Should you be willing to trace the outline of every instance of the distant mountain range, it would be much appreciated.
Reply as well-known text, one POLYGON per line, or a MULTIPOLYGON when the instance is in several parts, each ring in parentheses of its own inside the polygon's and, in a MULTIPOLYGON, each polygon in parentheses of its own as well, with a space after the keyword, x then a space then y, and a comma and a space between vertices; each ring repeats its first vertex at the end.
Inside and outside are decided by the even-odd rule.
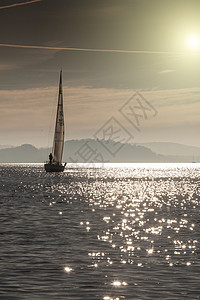
MULTIPOLYGON (((200 163, 200 148, 172 143, 158 143, 130 144, 117 143, 113 141, 108 142, 103 140, 99 141, 91 139, 83 139, 81 140, 70 140, 65 142, 63 160, 63 162, 85 163, 96 162, 142 162, 191 162, 194 160, 200 163)), ((3 163, 29 163, 41 163, 47 160, 50 152, 50 148, 37 148, 29 144, 25 144, 17 147, 10 147, 6 148, 0 145, 0 162, 3 163)))
POLYGON ((0 145, 0 149, 12 148, 14 146, 8 145, 0 145))
POLYGON ((144 146, 150 149, 157 154, 168 155, 188 156, 189 156, 194 159, 197 157, 200 157, 200 148, 198 147, 185 145, 177 143, 161 142, 153 142, 149 143, 141 143, 138 145, 144 146))

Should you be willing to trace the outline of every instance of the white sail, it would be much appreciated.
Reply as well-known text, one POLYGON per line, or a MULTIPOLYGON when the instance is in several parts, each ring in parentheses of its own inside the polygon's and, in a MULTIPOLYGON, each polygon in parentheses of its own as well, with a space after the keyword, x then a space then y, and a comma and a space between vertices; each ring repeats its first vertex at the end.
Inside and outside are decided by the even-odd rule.
POLYGON ((52 153, 53 159, 53 164, 60 164, 62 163, 62 159, 64 142, 64 120, 63 105, 63 101, 62 82, 62 70, 60 73, 59 93, 58 97, 58 101, 57 112, 55 129, 53 145, 53 149, 52 153))

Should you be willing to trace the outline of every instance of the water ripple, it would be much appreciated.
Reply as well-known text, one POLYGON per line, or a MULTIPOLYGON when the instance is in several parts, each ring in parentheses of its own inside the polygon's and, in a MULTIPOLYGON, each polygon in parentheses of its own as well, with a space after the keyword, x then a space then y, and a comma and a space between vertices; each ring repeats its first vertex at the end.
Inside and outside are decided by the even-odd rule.
POLYGON ((2 288, 0 292, 1 299, 153 299, 157 298, 168 299, 199 299, 199 236, 200 166, 196 164, 156 164, 108 165, 104 168, 86 168, 83 164, 76 168, 71 164, 63 174, 48 174, 43 171, 43 166, 39 164, 2 164, 0 168, 1 182, 0 198, 1 206, 1 232, 0 239, 1 243, 0 278, 2 288))

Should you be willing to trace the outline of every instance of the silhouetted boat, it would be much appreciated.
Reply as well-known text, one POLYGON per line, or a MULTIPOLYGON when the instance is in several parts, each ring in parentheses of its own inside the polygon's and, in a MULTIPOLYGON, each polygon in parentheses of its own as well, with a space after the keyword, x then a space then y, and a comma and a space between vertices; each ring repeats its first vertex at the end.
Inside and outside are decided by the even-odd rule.
POLYGON ((62 161, 62 160, 64 141, 64 121, 63 102, 62 81, 62 71, 61 69, 60 74, 59 91, 58 100, 57 111, 55 129, 53 144, 52 153, 49 154, 49 161, 44 164, 44 169, 45 167, 46 172, 63 172, 66 165, 66 162, 63 166, 62 161))
POLYGON ((196 163, 194 156, 193 157, 192 163, 196 163))

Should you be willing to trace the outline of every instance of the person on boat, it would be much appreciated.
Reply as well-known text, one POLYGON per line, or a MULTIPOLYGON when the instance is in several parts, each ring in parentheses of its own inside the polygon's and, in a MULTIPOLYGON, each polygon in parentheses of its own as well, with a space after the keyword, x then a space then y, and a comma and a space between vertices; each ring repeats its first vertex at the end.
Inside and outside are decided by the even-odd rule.
POLYGON ((52 161, 53 157, 51 152, 49 155, 49 161, 51 165, 52 163, 52 161))

